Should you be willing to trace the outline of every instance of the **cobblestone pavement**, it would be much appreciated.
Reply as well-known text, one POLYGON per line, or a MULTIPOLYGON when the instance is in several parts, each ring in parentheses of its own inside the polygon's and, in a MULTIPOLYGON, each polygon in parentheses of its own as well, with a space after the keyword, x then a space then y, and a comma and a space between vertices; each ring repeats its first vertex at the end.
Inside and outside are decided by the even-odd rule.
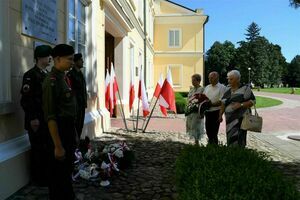
MULTIPOLYGON (((129 146, 135 153, 135 160, 132 168, 125 171, 119 175, 114 176, 111 180, 111 185, 106 188, 99 186, 99 182, 90 183, 83 181, 74 184, 75 191, 78 199, 83 200, 97 200, 101 199, 105 200, 112 199, 116 200, 129 199, 137 199, 148 200, 160 199, 164 200, 172 199, 176 199, 177 195, 174 183, 174 173, 175 161, 182 148, 187 144, 193 143, 184 133, 176 132, 157 132, 135 133, 127 133, 122 129, 114 128, 111 133, 106 133, 96 140, 96 142, 105 143, 110 143, 119 140, 126 140, 129 146)), ((262 141, 256 139, 255 134, 249 134, 248 139, 248 147, 257 149, 269 153, 274 161, 274 164, 283 171, 287 176, 298 177, 298 186, 300 191, 300 172, 299 163, 294 162, 293 158, 287 156, 272 148, 262 141)), ((33 199, 40 200, 47 199, 48 192, 46 188, 35 187, 31 185, 28 185, 8 199, 33 199)), ((224 134, 220 134, 221 143, 225 143, 225 138, 224 134)), ((201 140, 202 145, 206 145, 206 137, 201 140)))
MULTIPOLYGON (((167 118, 162 118, 157 110, 154 117, 150 123, 146 133, 125 132, 121 120, 117 119, 112 120, 113 127, 109 133, 104 133, 94 141, 102 144, 111 143, 120 140, 126 140, 127 144, 135 152, 135 160, 132 168, 128 169, 111 179, 111 185, 105 188, 100 186, 98 181, 93 183, 82 181, 74 183, 75 192, 78 199, 82 200, 111 199, 117 200, 126 199, 142 199, 140 200, 157 199, 168 200, 177 198, 176 188, 174 182, 174 177, 175 161, 181 150, 184 146, 193 142, 186 135, 184 129, 185 123, 183 115, 172 115, 167 118)), ((274 165, 284 172, 285 176, 296 178, 297 182, 297 186, 300 192, 300 162, 288 154, 282 152, 267 142, 259 138, 257 133, 248 133, 247 147, 268 153, 273 161, 274 165)), ((47 199, 48 193, 47 188, 36 187, 31 185, 27 185, 19 191, 9 198, 9 200, 21 199, 33 199, 40 200, 47 199)), ((226 144, 226 140, 223 127, 220 132, 219 137, 221 143, 226 144)), ((201 144, 206 145, 207 137, 201 139, 201 144)), ((131 129, 133 125, 128 124, 131 129)), ((142 120, 139 124, 141 128, 142 120)))

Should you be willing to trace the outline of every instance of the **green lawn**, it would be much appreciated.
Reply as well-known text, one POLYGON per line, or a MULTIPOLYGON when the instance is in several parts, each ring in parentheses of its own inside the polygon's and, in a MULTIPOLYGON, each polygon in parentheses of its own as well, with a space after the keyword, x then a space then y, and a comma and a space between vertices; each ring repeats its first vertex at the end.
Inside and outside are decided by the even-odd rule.
POLYGON ((261 108, 270 107, 282 104, 283 102, 279 100, 265 97, 257 96, 256 97, 256 108, 261 108))
MULTIPOLYGON (((291 88, 263 88, 265 89, 260 89, 260 91, 265 92, 281 93, 286 94, 291 94, 291 88)), ((300 88, 295 88, 295 94, 296 94, 300 95, 300 88)))

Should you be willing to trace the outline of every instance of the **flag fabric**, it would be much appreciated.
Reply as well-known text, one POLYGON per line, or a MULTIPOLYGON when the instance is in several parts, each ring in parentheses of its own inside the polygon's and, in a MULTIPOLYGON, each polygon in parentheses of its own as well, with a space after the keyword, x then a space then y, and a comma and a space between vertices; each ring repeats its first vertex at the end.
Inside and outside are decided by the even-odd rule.
POLYGON ((147 93, 146 95, 146 90, 144 82, 144 76, 142 67, 141 65, 140 72, 139 85, 138 94, 138 98, 142 101, 143 117, 146 117, 150 112, 150 110, 148 102, 147 93))
MULTIPOLYGON (((175 95, 173 89, 173 84, 172 80, 171 71, 169 70, 166 78, 162 87, 159 98, 159 102, 160 106, 164 107, 166 109, 174 111, 176 113, 175 95)), ((166 110, 162 111, 165 116, 167 115, 166 110)))
MULTIPOLYGON (((154 97, 159 98, 161 90, 162 87, 164 82, 163 76, 161 73, 160 78, 157 83, 153 96, 156 96, 154 97)), ((160 109, 164 116, 167 116, 167 112, 166 108, 160 105, 160 109)))
POLYGON ((156 86, 153 96, 156 96, 154 97, 158 98, 162 87, 164 82, 162 73, 160 76, 160 78, 157 83, 156 86))
POLYGON ((114 107, 115 107, 117 99, 116 96, 117 91, 119 90, 118 87, 118 86, 114 70, 113 62, 112 64, 111 62, 110 82, 110 86, 109 84, 110 90, 110 95, 109 93, 110 97, 110 113, 112 117, 114 107))
POLYGON ((135 96, 134 81, 134 71, 131 67, 130 72, 130 84, 129 99, 129 109, 131 112, 132 108, 134 101, 135 96))
POLYGON ((110 77, 108 69, 106 71, 105 86, 105 105, 108 110, 109 110, 110 104, 110 77))

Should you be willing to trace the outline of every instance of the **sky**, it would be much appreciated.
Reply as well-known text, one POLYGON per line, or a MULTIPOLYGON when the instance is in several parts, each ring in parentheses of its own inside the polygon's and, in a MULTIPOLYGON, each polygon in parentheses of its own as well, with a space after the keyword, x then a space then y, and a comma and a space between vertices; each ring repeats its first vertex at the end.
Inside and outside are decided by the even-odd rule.
POLYGON ((296 9, 289 6, 289 0, 171 0, 174 2, 189 8, 194 9, 199 8, 203 9, 205 15, 209 15, 209 20, 205 27, 205 52, 209 49, 215 41, 223 42, 226 40, 230 41, 238 47, 237 41, 245 40, 245 35, 247 27, 253 22, 257 23, 260 28, 261 28, 260 35, 266 37, 271 43, 280 45, 282 49, 282 53, 288 63, 297 55, 300 55, 300 8, 296 9))

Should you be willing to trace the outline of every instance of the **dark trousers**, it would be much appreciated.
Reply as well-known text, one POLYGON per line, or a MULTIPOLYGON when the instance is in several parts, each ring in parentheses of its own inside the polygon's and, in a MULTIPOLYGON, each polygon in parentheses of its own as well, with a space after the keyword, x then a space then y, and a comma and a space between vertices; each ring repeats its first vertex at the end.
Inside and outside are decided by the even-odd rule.
POLYGON ((79 140, 82 133, 82 131, 84 124, 85 112, 85 108, 79 108, 77 111, 77 116, 76 116, 77 118, 75 123, 77 135, 78 135, 78 138, 79 140))
POLYGON ((65 158, 62 162, 54 158, 54 150, 52 146, 52 151, 49 156, 50 160, 49 163, 49 194, 50 200, 73 200, 75 197, 72 184, 72 179, 71 177, 73 169, 74 157, 75 148, 76 144, 75 140, 76 134, 75 128, 75 124, 73 120, 64 119, 57 120, 58 129, 60 138, 63 146, 65 150, 65 158))
POLYGON ((206 120, 205 118, 205 121, 206 133, 208 137, 208 143, 211 144, 218 144, 218 133, 220 124, 218 120, 219 118, 219 110, 216 111, 208 112, 205 113, 206 120))
POLYGON ((47 186, 48 182, 47 167, 47 160, 48 162, 47 155, 47 136, 49 136, 48 128, 47 127, 45 123, 40 122, 40 125, 37 131, 35 132, 30 128, 29 127, 28 134, 31 146, 30 157, 30 169, 31 179, 33 183, 38 185, 39 186, 47 186))

